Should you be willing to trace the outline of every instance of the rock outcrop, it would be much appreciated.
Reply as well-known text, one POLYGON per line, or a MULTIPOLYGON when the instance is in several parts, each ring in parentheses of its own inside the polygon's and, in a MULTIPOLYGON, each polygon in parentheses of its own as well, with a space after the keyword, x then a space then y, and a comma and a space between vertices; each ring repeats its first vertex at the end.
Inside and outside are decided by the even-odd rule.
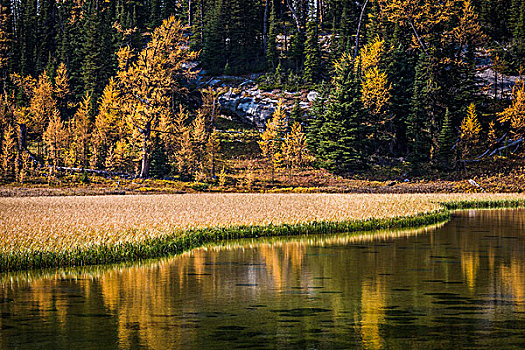
POLYGON ((219 102, 223 113, 237 118, 256 127, 261 130, 265 128, 266 120, 270 118, 274 112, 280 100, 282 100, 285 109, 288 113, 293 109, 296 99, 300 99, 300 105, 305 111, 311 108, 312 104, 318 96, 318 93, 314 91, 307 91, 291 92, 278 90, 268 91, 263 91, 251 80, 247 80, 241 83, 237 82, 234 86, 226 83, 219 83, 222 79, 214 77, 212 86, 229 89, 219 97, 219 102))

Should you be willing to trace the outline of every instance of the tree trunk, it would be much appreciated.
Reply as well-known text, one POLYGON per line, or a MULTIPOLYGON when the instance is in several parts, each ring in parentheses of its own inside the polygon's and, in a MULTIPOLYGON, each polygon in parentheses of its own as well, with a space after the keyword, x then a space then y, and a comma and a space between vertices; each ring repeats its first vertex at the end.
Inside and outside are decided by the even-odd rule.
POLYGON ((192 0, 188 0, 188 26, 191 27, 193 26, 192 9, 192 0))
POLYGON ((358 25, 356 37, 356 41, 355 48, 354 58, 356 58, 358 54, 359 50, 360 31, 362 25, 363 19, 367 4, 368 4, 369 0, 366 0, 364 4, 363 5, 360 15, 358 25))
POLYGON ((142 162, 141 167, 140 178, 148 178, 149 176, 149 168, 150 164, 149 153, 149 145, 148 145, 151 132, 151 127, 149 127, 145 130, 143 130, 143 140, 142 153, 143 151, 142 162))
POLYGON ((300 21, 295 10, 292 5, 291 5, 289 0, 286 0, 286 4, 289 9, 296 24, 298 32, 302 33, 302 31, 300 21))
POLYGON ((263 21, 263 51, 266 56, 267 50, 268 28, 268 22, 267 24, 268 18, 268 4, 269 0, 265 0, 264 20, 263 21))
POLYGON ((201 44, 203 44, 204 40, 204 0, 201 0, 200 3, 200 30, 201 44))
POLYGON ((25 123, 21 123, 20 125, 19 123, 19 152, 21 153, 27 149, 27 126, 25 123))
POLYGON ((497 99, 498 83, 498 74, 496 70, 494 68, 494 99, 497 99))

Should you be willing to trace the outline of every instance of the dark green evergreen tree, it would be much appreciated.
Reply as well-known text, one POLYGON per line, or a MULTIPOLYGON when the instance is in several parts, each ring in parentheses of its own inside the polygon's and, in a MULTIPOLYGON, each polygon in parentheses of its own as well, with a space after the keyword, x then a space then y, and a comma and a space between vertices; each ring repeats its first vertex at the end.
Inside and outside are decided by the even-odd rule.
POLYGON ((513 64, 515 72, 517 72, 525 66, 525 0, 512 0, 512 8, 510 12, 510 20, 513 38, 512 42, 513 64))
POLYGON ((82 76, 84 84, 84 92, 88 92, 92 94, 93 98, 97 99, 107 82, 110 76, 114 74, 116 62, 115 61, 112 42, 111 27, 110 9, 104 1, 100 0, 93 0, 92 2, 86 3, 83 12, 83 35, 82 50, 83 56, 82 69, 82 76))
POLYGON ((307 37, 305 45, 305 53, 306 59, 304 65, 304 77, 307 82, 311 83, 315 83, 320 79, 321 75, 321 52, 318 35, 318 25, 316 21, 309 21, 307 27, 307 37))
POLYGON ((289 117, 288 128, 292 128, 291 127, 295 122, 299 122, 301 125, 305 125, 304 111, 301 107, 299 98, 296 98, 295 101, 294 105, 289 117))
POLYGON ((309 132, 315 134, 313 138, 317 140, 311 150, 320 161, 321 165, 339 174, 347 174, 366 167, 367 149, 366 141, 368 132, 365 123, 368 116, 362 104, 360 92, 359 73, 355 71, 354 61, 346 54, 336 67, 337 74, 334 80, 333 92, 328 100, 325 113, 316 120, 309 129, 309 132))
POLYGON ((271 6, 270 19, 269 17, 268 29, 267 46, 266 50, 267 68, 275 68, 279 55, 277 48, 277 16, 275 8, 272 1, 270 1, 271 6))
POLYGON ((429 59, 423 52, 419 57, 416 68, 413 95, 411 101, 411 112, 407 121, 407 133, 409 153, 409 158, 415 167, 430 160, 431 138, 430 130, 431 114, 433 111, 434 102, 432 101, 433 77, 431 64, 429 59))
POLYGON ((157 178, 164 178, 170 174, 169 161, 164 147, 164 143, 160 139, 158 133, 153 139, 153 143, 151 156, 150 171, 150 176, 157 178))
POLYGON ((392 121, 394 128, 395 141, 394 150, 397 154, 406 154, 407 150, 407 120, 411 110, 411 99, 413 92, 413 88, 415 69, 413 59, 409 56, 401 45, 394 42, 393 45, 395 45, 386 59, 386 64, 388 77, 391 84, 391 97, 389 106, 392 113, 392 121))
POLYGON ((296 30, 291 39, 289 51, 289 58, 290 56, 292 66, 298 71, 302 68, 304 60, 304 34, 300 31, 296 30))
POLYGON ((207 14, 204 30, 204 35, 203 50, 201 58, 206 69, 208 69, 210 73, 215 74, 222 72, 226 63, 225 52, 225 37, 222 13, 223 12, 222 8, 223 0, 217 0, 215 5, 207 14))
POLYGON ((454 152, 453 148, 456 142, 456 138, 454 128, 452 122, 452 118, 450 118, 449 110, 447 108, 442 128, 440 134, 439 139, 438 160, 438 165, 441 169, 446 170, 450 169, 453 162, 454 152))

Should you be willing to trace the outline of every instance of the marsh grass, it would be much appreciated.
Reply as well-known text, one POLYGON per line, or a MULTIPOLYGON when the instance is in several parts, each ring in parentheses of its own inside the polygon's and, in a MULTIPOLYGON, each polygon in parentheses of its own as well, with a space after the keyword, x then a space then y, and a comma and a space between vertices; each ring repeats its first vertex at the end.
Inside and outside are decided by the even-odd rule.
POLYGON ((448 220, 451 210, 474 208, 520 207, 525 205, 525 196, 517 195, 326 195, 318 194, 270 195, 208 194, 199 195, 87 197, 33 198, 8 198, 0 200, 0 272, 41 268, 82 266, 125 262, 173 255, 204 245, 234 239, 315 234, 332 234, 427 226, 448 220))

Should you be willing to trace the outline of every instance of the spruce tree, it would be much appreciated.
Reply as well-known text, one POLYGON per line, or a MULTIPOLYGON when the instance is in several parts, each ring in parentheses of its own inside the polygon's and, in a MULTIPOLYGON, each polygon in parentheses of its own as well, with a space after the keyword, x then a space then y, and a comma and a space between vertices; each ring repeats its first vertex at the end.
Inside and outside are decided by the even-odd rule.
POLYGON ((84 9, 82 53, 83 53, 82 72, 82 76, 84 84, 84 91, 93 94, 93 98, 97 99, 100 95, 108 79, 114 72, 116 62, 111 51, 112 45, 109 24, 111 20, 109 8, 103 3, 98 4, 94 1, 90 6, 86 4, 84 9))
POLYGON ((431 92, 433 81, 432 83, 431 65, 428 58, 422 53, 419 58, 416 68, 413 95, 411 101, 411 112, 407 120, 407 134, 409 150, 409 159, 416 168, 421 163, 428 162, 430 158, 431 138, 429 129, 430 119, 430 114, 432 109, 431 92))
POLYGON ((170 171, 168 163, 168 158, 163 144, 158 134, 153 137, 153 143, 151 155, 150 171, 150 175, 155 178, 163 178, 168 175, 169 175, 170 171))
POLYGON ((394 45, 386 59, 386 66, 387 72, 391 86, 391 91, 390 110, 392 114, 392 123, 394 127, 395 141, 395 147, 394 151, 401 154, 406 154, 407 150, 407 120, 411 110, 411 99, 413 92, 414 76, 415 72, 414 61, 411 57, 407 55, 402 45, 394 41, 391 45, 394 45))
POLYGON ((288 124, 289 130, 293 124, 297 122, 303 125, 305 121, 304 118, 304 112, 300 105, 300 99, 296 97, 294 105, 289 118, 288 124))
POLYGON ((339 174, 344 174, 367 167, 366 160, 367 154, 366 149, 367 129, 364 122, 369 118, 362 104, 360 93, 359 74, 355 68, 355 63, 349 54, 344 54, 340 61, 336 63, 336 74, 333 91, 327 103, 326 111, 314 125, 318 130, 310 128, 310 132, 317 133, 318 144, 311 151, 318 156, 321 165, 339 174))
POLYGON ((224 55, 225 49, 225 40, 224 27, 222 13, 223 12, 222 7, 223 0, 217 0, 215 6, 207 14, 204 31, 204 36, 203 49, 201 57, 205 68, 212 74, 216 74, 223 71, 226 63, 224 55))
POLYGON ((304 65, 304 77, 307 82, 311 83, 315 83, 320 79, 321 73, 321 51, 319 43, 318 34, 318 26, 316 21, 309 21, 307 27, 307 37, 305 45, 305 53, 306 59, 304 65))
POLYGON ((278 58, 279 54, 277 48, 277 30, 276 15, 275 6, 273 5, 273 1, 270 1, 271 5, 271 11, 269 20, 269 24, 266 53, 267 67, 270 68, 275 68, 276 62, 278 58))
POLYGON ((452 164, 454 153, 453 149, 456 139, 451 117, 447 108, 442 128, 440 134, 439 139, 438 162, 438 166, 444 170, 446 170, 450 168, 452 164))
POLYGON ((525 64, 525 0, 513 0, 512 4, 512 8, 510 12, 510 20, 513 40, 512 45, 512 50, 514 58, 513 60, 515 71, 518 72, 525 64))
POLYGON ((296 71, 298 71, 302 68, 304 60, 304 34, 300 31, 296 30, 292 37, 290 42, 289 55, 293 65, 296 71))

